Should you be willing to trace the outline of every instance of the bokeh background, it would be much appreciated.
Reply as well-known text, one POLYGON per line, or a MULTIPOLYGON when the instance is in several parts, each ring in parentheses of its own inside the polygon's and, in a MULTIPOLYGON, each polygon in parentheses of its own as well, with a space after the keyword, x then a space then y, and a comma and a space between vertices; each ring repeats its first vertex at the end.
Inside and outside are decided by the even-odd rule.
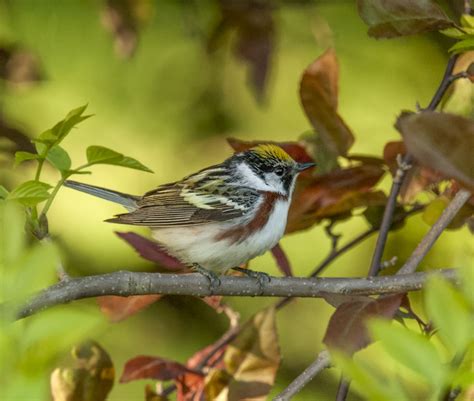
MULTIPOLYGON (((98 0, 0 0, 0 44, 17 44, 31 53, 40 81, 21 85, 2 82, 0 96, 0 115, 4 123, 34 137, 61 119, 71 109, 86 103, 94 117, 81 124, 63 143, 76 165, 84 164, 86 146, 103 145, 136 158, 155 171, 151 174, 110 166, 96 166, 91 176, 80 176, 78 180, 138 195, 160 184, 177 179, 207 165, 220 162, 232 153, 225 137, 279 141, 295 140, 311 127, 301 108, 298 93, 299 80, 305 68, 329 46, 334 46, 340 63, 339 111, 356 136, 353 152, 381 156, 386 141, 400 138, 392 125, 401 109, 414 109, 416 101, 425 106, 436 89, 445 66, 447 45, 437 36, 408 37, 390 41, 378 41, 368 37, 353 1, 281 1, 274 11, 275 45, 264 97, 258 101, 248 83, 248 67, 234 56, 232 49, 235 33, 230 33, 211 57, 206 50, 208 37, 220 18, 218 1, 137 1, 136 51, 126 57, 135 39, 125 35, 123 44, 106 26, 106 2, 98 0)), ((83 337, 94 338, 109 352, 119 373, 127 359, 140 354, 156 355, 184 361, 196 351, 218 338, 226 328, 226 319, 191 298, 166 297, 144 311, 114 325, 99 313, 94 301, 81 301, 89 317, 84 325, 71 324, 70 330, 83 337)), ((121 211, 118 206, 63 188, 55 201, 49 216, 51 233, 59 243, 66 269, 74 275, 96 274, 122 269, 138 271, 151 270, 153 266, 139 258, 131 248, 114 234, 115 229, 130 232, 130 228, 104 224, 103 220, 121 211)), ((274 392, 280 390, 309 364, 322 348, 321 342, 332 308, 321 300, 298 300, 278 313, 278 326, 283 359, 274 392)), ((312 229, 285 237, 281 243, 297 275, 307 275, 329 251, 330 244, 321 225, 312 229)), ((473 252, 464 230, 445 233, 423 264, 423 268, 437 268, 471 264, 473 252)), ((328 276, 357 276, 366 274, 375 238, 371 238, 338 260, 324 273, 328 276)), ((417 215, 401 230, 390 235, 386 257, 398 256, 401 264, 429 227, 417 215)), ((339 373, 329 370, 304 389, 296 400, 333 400, 339 373)), ((54 363, 18 378, 18 386, 30 386, 26 400, 48 400, 47 382, 54 363)), ((0 157, 0 183, 9 189, 33 175, 33 164, 13 168, 12 158, 2 153, 0 157)), ((143 399, 143 381, 116 385, 108 399, 115 401, 143 399)), ((243 320, 269 303, 271 299, 230 299, 226 301, 240 312, 243 320)), ((346 241, 368 227, 360 217, 336 227, 346 241)), ((280 274, 270 254, 252 261, 250 267, 276 275, 280 274)), ((377 361, 377 347, 362 352, 383 370, 383 361, 377 361)), ((59 359, 69 351, 54 344, 49 344, 59 359)), ((58 178, 54 172, 46 169, 43 179, 53 183, 58 178)), ((387 176, 379 186, 387 190, 390 180, 387 176)), ((359 400, 354 391, 348 400, 359 400)), ((132 229, 146 235, 147 230, 132 229)))

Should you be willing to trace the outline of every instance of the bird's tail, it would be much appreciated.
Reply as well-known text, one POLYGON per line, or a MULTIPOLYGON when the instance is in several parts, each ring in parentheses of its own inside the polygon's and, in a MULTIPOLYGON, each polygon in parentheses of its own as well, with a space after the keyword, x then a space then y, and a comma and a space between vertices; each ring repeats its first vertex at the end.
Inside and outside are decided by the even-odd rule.
POLYGON ((137 202, 140 198, 140 197, 119 192, 103 188, 70 180, 66 180, 64 184, 66 187, 74 189, 112 202, 117 203, 125 207, 127 210, 132 211, 137 208, 137 202))

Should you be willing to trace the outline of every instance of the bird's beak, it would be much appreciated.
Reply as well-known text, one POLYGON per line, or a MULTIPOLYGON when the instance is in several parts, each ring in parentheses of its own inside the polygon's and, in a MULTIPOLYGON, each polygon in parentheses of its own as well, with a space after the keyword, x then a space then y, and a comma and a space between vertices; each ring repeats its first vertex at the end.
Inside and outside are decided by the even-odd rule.
POLYGON ((301 172, 305 170, 313 167, 316 166, 316 163, 310 162, 306 163, 297 163, 296 167, 296 171, 299 172, 301 172))

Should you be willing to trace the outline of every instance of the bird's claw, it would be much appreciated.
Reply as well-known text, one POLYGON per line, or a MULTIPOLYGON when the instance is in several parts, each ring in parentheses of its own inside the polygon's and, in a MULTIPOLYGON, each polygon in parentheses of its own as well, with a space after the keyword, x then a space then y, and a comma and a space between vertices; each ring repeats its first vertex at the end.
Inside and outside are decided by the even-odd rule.
POLYGON ((238 271, 244 274, 249 277, 256 279, 259 287, 259 293, 262 294, 264 289, 264 286, 270 282, 271 280, 271 276, 265 272, 255 271, 243 268, 237 267, 236 267, 232 270, 238 271))
POLYGON ((198 273, 204 276, 208 280, 209 284, 209 288, 211 295, 213 295, 215 290, 221 285, 221 281, 217 274, 210 270, 208 270, 204 268, 198 264, 193 264, 193 269, 198 273))

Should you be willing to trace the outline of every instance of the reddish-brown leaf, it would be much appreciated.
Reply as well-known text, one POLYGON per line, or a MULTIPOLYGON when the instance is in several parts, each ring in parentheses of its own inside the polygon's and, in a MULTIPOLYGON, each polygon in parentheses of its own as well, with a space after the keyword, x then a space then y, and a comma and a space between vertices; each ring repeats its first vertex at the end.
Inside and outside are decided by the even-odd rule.
MULTIPOLYGON (((403 203, 408 203, 412 202, 416 195, 420 192, 427 189, 441 181, 444 178, 438 173, 429 168, 420 166, 415 163, 413 163, 412 167, 407 171, 400 192, 400 198, 403 203)), ((397 158, 398 154, 402 156, 406 154, 406 147, 402 141, 395 141, 386 143, 384 150, 384 159, 392 175, 394 176, 398 168, 397 158)))
POLYGON ((345 155, 354 142, 353 134, 337 112, 338 80, 338 65, 336 55, 333 49, 328 49, 305 70, 300 83, 300 97, 303 108, 309 120, 322 140, 322 145, 326 151, 336 155, 345 155))
POLYGON ((135 314, 144 309, 161 298, 161 295, 156 295, 153 294, 149 295, 139 295, 126 297, 114 296, 105 296, 97 297, 97 301, 102 312, 108 317, 111 322, 118 322, 123 320, 134 314, 135 314))
POLYGON ((392 318, 399 308, 406 294, 392 294, 394 295, 381 296, 375 299, 369 297, 353 302, 345 302, 339 305, 331 317, 323 340, 326 345, 331 348, 335 348, 351 354, 368 345, 370 341, 366 327, 367 318, 378 317, 392 318))
POLYGON ((398 118, 396 126, 404 138, 405 145, 409 151, 421 165, 425 166, 441 173, 446 177, 455 179, 464 186, 470 189, 474 189, 474 159, 471 154, 474 147, 474 120, 447 113, 425 112, 423 113, 404 113, 398 118))
POLYGON ((169 255, 159 244, 133 232, 116 232, 116 234, 134 248, 143 258, 156 263, 165 268, 172 271, 183 270, 185 267, 175 258, 169 255))
POLYGON ((293 276, 292 270, 291 267, 289 260, 287 256, 281 247, 279 243, 273 249, 272 247, 271 252, 274 257, 281 272, 286 276, 293 276))
POLYGON ((215 50, 221 41, 223 35, 230 29, 235 29, 237 36, 234 49, 236 56, 248 65, 248 80, 253 90, 258 101, 262 101, 269 73, 274 46, 275 34, 275 26, 272 14, 274 7, 270 0, 260 0, 262 1, 248 0, 232 1, 220 0, 221 18, 211 34, 208 43, 208 48, 211 52, 215 50))
POLYGON ((454 26, 454 24, 437 4, 431 0, 416 1, 410 0, 357 0, 359 16, 369 25, 368 35, 378 38, 390 38, 439 30, 454 26))
POLYGON ((371 192, 374 186, 384 174, 384 169, 377 165, 369 164, 333 171, 327 174, 308 179, 303 179, 299 181, 296 187, 289 213, 287 229, 288 233, 308 228, 322 219, 328 217, 332 217, 349 213, 354 207, 367 206, 384 202, 384 195, 379 192, 371 192))
POLYGON ((196 375, 201 377, 202 373, 191 369, 184 365, 178 362, 169 360, 163 358, 151 356, 138 356, 127 361, 125 365, 124 370, 120 379, 120 383, 125 383, 130 381, 144 379, 153 379, 163 381, 173 380, 185 375, 196 375))

